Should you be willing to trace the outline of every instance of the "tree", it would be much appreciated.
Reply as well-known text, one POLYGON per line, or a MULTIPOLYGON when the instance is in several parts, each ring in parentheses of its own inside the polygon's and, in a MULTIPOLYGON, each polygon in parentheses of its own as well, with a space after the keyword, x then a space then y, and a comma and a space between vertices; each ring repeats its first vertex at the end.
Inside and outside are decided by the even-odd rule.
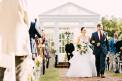
POLYGON ((117 31, 120 33, 122 30, 122 19, 118 19, 114 17, 111 17, 111 19, 103 17, 102 18, 103 29, 107 32, 108 32, 108 36, 111 37, 112 37, 114 32, 117 31))

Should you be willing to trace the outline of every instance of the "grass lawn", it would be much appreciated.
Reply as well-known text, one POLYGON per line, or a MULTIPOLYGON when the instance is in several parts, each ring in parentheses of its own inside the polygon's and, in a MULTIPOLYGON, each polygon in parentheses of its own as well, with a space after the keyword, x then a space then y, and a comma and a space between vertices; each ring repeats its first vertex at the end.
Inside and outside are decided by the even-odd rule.
POLYGON ((122 73, 112 73, 113 78, 114 77, 117 77, 122 78, 122 73))
POLYGON ((40 81, 59 81, 59 76, 58 69, 51 67, 50 67, 47 69, 46 70, 45 74, 40 77, 40 81))
POLYGON ((122 73, 115 73, 107 71, 106 73, 109 75, 113 77, 122 78, 122 73))

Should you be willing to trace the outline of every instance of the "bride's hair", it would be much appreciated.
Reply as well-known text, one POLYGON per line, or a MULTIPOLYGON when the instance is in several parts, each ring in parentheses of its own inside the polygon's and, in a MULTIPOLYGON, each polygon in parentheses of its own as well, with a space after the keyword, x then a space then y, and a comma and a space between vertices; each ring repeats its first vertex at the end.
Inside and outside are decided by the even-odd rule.
POLYGON ((85 27, 81 27, 81 32, 82 32, 85 27))

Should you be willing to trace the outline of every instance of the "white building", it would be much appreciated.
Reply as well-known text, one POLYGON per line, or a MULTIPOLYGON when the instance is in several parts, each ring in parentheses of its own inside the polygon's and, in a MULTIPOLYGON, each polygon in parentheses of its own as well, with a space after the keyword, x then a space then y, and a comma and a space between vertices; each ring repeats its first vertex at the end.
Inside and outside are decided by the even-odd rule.
POLYGON ((92 32, 96 30, 96 26, 100 20, 100 15, 96 13, 84 8, 77 5, 73 3, 69 2, 70 3, 67 3, 58 7, 43 13, 39 15, 40 27, 42 27, 45 31, 47 35, 49 42, 50 47, 54 47, 55 51, 56 49, 56 53, 58 56, 58 62, 63 62, 67 60, 65 60, 66 56, 65 49, 65 44, 67 43, 66 39, 67 37, 66 32, 70 32, 70 39, 74 41, 74 38, 78 36, 77 35, 80 33, 80 29, 83 25, 84 26, 88 29, 88 32, 92 32))

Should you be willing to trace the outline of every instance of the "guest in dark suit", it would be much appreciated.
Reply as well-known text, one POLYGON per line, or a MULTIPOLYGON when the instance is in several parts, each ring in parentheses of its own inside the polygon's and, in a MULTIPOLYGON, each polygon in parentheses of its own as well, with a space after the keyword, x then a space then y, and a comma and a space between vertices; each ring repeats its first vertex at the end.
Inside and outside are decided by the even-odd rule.
POLYGON ((105 68, 105 62, 107 61, 105 61, 107 53, 108 53, 108 43, 106 34, 103 30, 103 28, 100 23, 99 25, 98 23, 97 27, 97 31, 93 33, 92 34, 91 40, 90 41, 93 46, 94 46, 93 53, 95 55, 96 61, 97 75, 99 78, 101 74, 101 78, 105 78, 104 74, 105 68))
POLYGON ((36 35, 38 38, 41 38, 41 35, 39 31, 38 33, 39 29, 38 31, 36 27, 37 19, 34 20, 36 21, 31 22, 30 29, 29 28, 30 41, 31 49, 33 61, 37 53, 36 44, 35 39, 36 35))
POLYGON ((65 45, 65 49, 67 56, 68 62, 73 56, 72 52, 75 50, 73 43, 69 42, 65 45))

